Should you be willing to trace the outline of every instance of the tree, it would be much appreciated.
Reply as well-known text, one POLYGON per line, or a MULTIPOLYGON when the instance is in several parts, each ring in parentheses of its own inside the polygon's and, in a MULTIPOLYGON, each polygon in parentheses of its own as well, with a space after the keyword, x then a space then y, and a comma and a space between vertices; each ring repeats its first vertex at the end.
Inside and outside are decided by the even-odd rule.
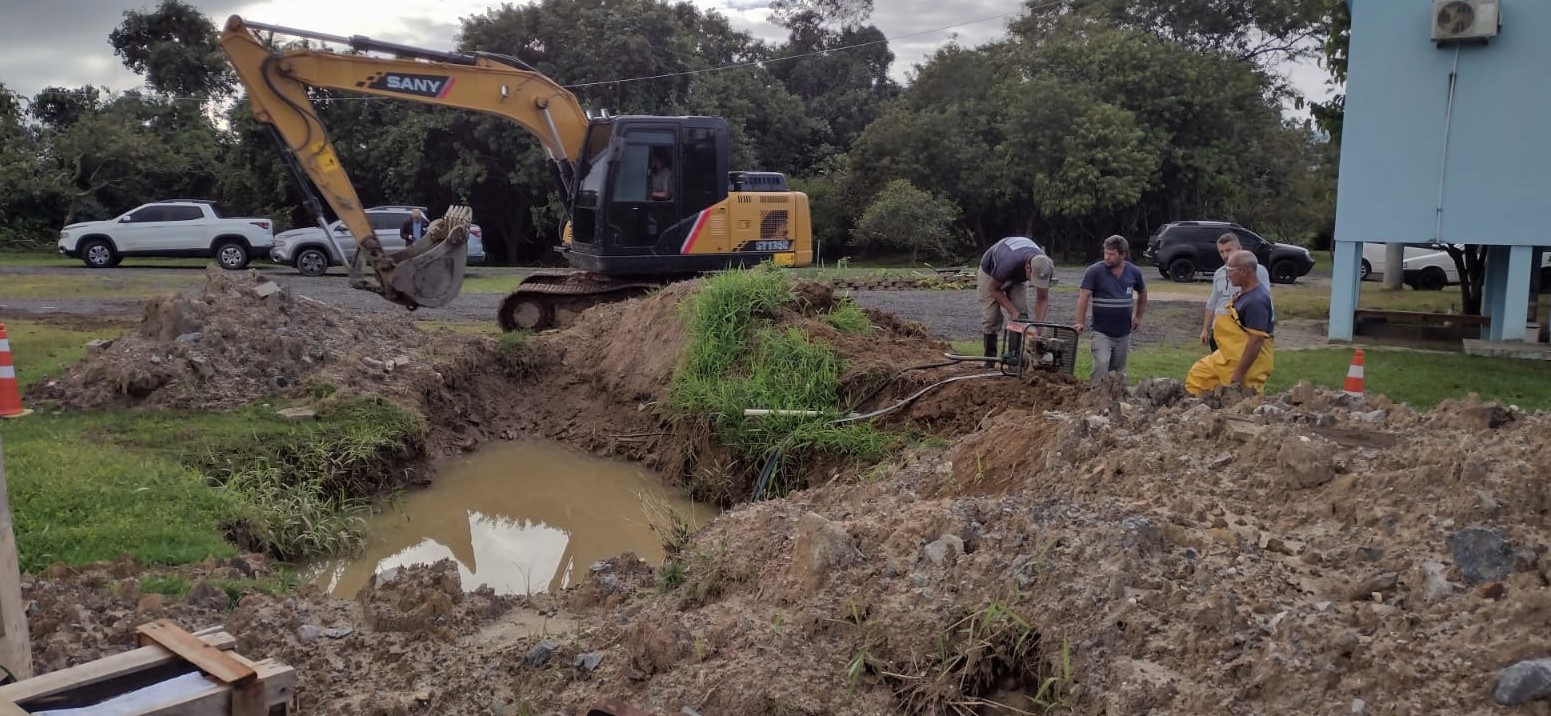
POLYGON ((1026 0, 1032 12, 1014 25, 1014 32, 1024 34, 1072 15, 1086 16, 1120 28, 1139 30, 1195 49, 1228 55, 1239 59, 1271 64, 1308 55, 1316 50, 1330 0, 1069 0, 1053 3, 1042 0, 1026 0))
POLYGON ((67 128, 83 118, 98 111, 102 103, 101 91, 90 85, 72 89, 48 86, 33 98, 28 109, 29 114, 48 128, 59 130, 67 128))
POLYGON ((790 32, 787 43, 771 52, 774 58, 795 58, 768 63, 769 73, 783 84, 790 93, 801 100, 793 108, 815 122, 811 135, 801 138, 804 143, 779 170, 802 174, 810 173, 824 157, 848 151, 862 130, 880 115, 883 104, 899 94, 900 88, 889 75, 894 57, 882 32, 873 26, 829 29, 818 14, 810 11, 788 19, 790 32))
POLYGON ((912 263, 924 256, 934 258, 946 255, 954 242, 950 240, 959 212, 952 202, 916 187, 907 180, 900 179, 889 182, 863 214, 854 233, 857 247, 864 251, 881 252, 907 252, 912 263))
POLYGON ((109 36, 109 42, 126 67, 145 77, 148 84, 154 91, 181 96, 210 97, 229 93, 233 86, 234 78, 218 45, 216 26, 194 7, 177 0, 163 0, 154 11, 129 10, 124 13, 124 20, 109 36))
POLYGON ((873 0, 771 0, 769 7, 772 12, 770 19, 774 24, 790 27, 796 18, 809 16, 823 22, 849 27, 860 23, 870 16, 874 6, 873 0))

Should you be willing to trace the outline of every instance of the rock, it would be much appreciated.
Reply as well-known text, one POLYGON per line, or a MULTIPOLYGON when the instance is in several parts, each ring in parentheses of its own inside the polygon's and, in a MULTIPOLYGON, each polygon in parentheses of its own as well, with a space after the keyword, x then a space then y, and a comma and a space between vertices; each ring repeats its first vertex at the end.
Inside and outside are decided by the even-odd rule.
POLYGON ((1387 416, 1387 411, 1380 409, 1354 415, 1355 418, 1362 422, 1375 423, 1383 421, 1387 416))
POLYGON ((277 283, 270 281, 255 287, 254 292, 261 298, 265 298, 280 293, 281 288, 277 283))
POLYGON ((1551 696, 1551 657, 1531 660, 1520 661, 1504 669, 1499 673, 1498 682, 1493 694, 1496 701, 1503 705, 1518 705, 1534 699, 1551 696))
POLYGON ((1356 601, 1367 599, 1375 593, 1383 593, 1392 591, 1398 583, 1398 573, 1392 572, 1386 572, 1373 575, 1356 585, 1349 594, 1351 600, 1356 601))
POLYGON ((104 350, 112 346, 114 341, 110 339, 95 339, 85 344, 86 349, 90 352, 104 350))
POLYGON ((593 652, 589 652, 578 655, 572 665, 589 673, 595 671, 599 666, 603 657, 601 653, 593 652))
POLYGON ((822 587, 831 571, 855 561, 860 557, 860 553, 852 543, 850 535, 838 525, 815 513, 809 512, 799 519, 791 568, 792 577, 810 591, 822 587))
POLYGON ((1496 528, 1478 527, 1469 527, 1458 531, 1448 539, 1453 558, 1469 585, 1474 586, 1488 582, 1501 581, 1511 573, 1515 558, 1513 550, 1502 531, 1496 528))
POLYGON ((156 355, 151 355, 148 361, 154 365, 158 365, 164 361, 160 356, 156 355))
POLYGON ((190 343, 199 341, 203 337, 203 333, 197 331, 178 335, 175 339, 175 343, 190 343))
POLYGON ((204 580, 199 580, 192 585, 187 595, 187 602, 194 605, 219 610, 224 610, 231 606, 231 599, 226 591, 204 580))
POLYGON ((350 635, 354 632, 353 628, 347 627, 334 627, 323 631, 323 635, 331 639, 340 639, 350 635))
POLYGON ((187 359, 190 366, 197 374, 204 378, 210 378, 215 376, 215 370, 204 357, 196 356, 192 356, 187 359))
POLYGON ((299 421, 312 420, 316 418, 316 411, 310 408, 296 407, 283 409, 276 412, 277 416, 288 421, 299 421))
POLYGON ((388 370, 387 366, 383 361, 370 357, 362 357, 361 362, 368 367, 377 370, 388 370))
POLYGON ((935 565, 939 565, 956 562, 957 558, 964 552, 964 541, 956 535, 944 535, 938 539, 922 547, 922 556, 935 565))
POLYGON ((1426 562, 1421 567, 1423 574, 1423 602, 1435 602, 1452 596, 1454 590, 1453 585, 1444 577, 1445 565, 1437 562, 1426 562))
POLYGON ((1359 559, 1370 562, 1377 562, 1382 559, 1385 553, 1383 549, 1372 547, 1362 547, 1357 549, 1357 555, 1359 559))
POLYGON ((1481 585, 1476 592, 1483 598, 1486 599, 1496 600, 1502 598, 1506 592, 1506 588, 1504 584, 1500 582, 1494 582, 1481 585))
POLYGON ((1364 714, 1366 710, 1366 701, 1360 698, 1354 698, 1350 706, 1350 712, 1353 714, 1364 714))
POLYGON ((1283 441, 1277 453, 1277 464, 1289 474, 1290 481, 1294 487, 1305 489, 1317 487, 1332 481, 1336 476, 1331 456, 1334 451, 1305 436, 1299 436, 1295 438, 1283 441))
POLYGON ((165 601, 165 597, 160 594, 152 593, 150 594, 144 594, 137 603, 136 609, 137 613, 143 614, 155 611, 161 609, 165 601))
POLYGON ((613 567, 605 560, 600 560, 593 562, 589 569, 593 574, 610 570, 613 567))
POLYGON ((1462 412, 1471 421, 1477 423, 1480 428, 1489 429, 1496 429, 1515 421, 1515 415, 1510 411, 1497 404, 1491 404, 1467 409, 1462 412))
POLYGON ((297 628, 297 636, 299 641, 303 644, 310 644, 318 639, 323 633, 319 627, 311 624, 304 624, 297 628))
POLYGON ((560 642, 552 640, 543 640, 531 648, 525 655, 524 660, 527 665, 533 667, 538 667, 547 663, 551 658, 556 650, 561 646, 560 642))
POLYGON ((1140 515, 1133 515, 1122 519, 1120 525, 1123 531, 1121 545, 1126 548, 1135 548, 1143 553, 1156 551, 1163 546, 1163 539, 1161 531, 1153 522, 1140 515))

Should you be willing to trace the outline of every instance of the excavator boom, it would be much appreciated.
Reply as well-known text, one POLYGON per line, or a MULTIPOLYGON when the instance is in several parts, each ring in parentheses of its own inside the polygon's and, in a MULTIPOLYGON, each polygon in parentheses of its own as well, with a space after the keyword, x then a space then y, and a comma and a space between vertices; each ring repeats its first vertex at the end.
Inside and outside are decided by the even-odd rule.
MULTIPOLYGON (((465 265, 467 232, 472 216, 466 207, 453 207, 410 249, 390 256, 385 252, 309 98, 307 88, 325 88, 475 110, 503 116, 523 126, 541 142, 569 196, 588 129, 588 118, 572 93, 514 58, 491 54, 443 52, 377 41, 358 36, 348 38, 249 22, 233 14, 220 38, 221 46, 245 88, 255 116, 271 128, 298 174, 305 174, 345 225, 358 245, 357 260, 371 267, 377 278, 376 286, 358 280, 357 285, 408 307, 445 305, 459 294, 465 265), (264 31, 345 44, 356 50, 394 53, 396 58, 341 54, 315 49, 276 50, 262 42, 255 33, 264 31)), ((323 223, 320 208, 311 200, 309 206, 323 223)))

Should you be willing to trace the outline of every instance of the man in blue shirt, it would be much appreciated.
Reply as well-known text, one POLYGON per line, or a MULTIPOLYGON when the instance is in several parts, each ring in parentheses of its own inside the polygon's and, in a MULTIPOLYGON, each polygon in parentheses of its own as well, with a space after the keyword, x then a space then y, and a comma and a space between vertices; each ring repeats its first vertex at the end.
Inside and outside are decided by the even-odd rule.
POLYGON ((1036 290, 1034 321, 1043 321, 1048 307, 1049 288, 1054 272, 1054 263, 1034 241, 1026 237, 1016 236, 1002 239, 984 253, 977 277, 977 299, 981 307, 984 356, 995 357, 1003 321, 1004 310, 1012 319, 1027 319, 1029 314, 1027 294, 1027 285, 1032 282, 1036 290))
POLYGON ((1091 348, 1093 356, 1092 380, 1096 380, 1111 371, 1125 374, 1132 332, 1139 327, 1147 302, 1145 283, 1141 270, 1126 260, 1130 246, 1124 237, 1113 235, 1104 240, 1104 260, 1089 266, 1081 280, 1075 329, 1080 333, 1085 329, 1090 303, 1092 307, 1092 326, 1091 348))

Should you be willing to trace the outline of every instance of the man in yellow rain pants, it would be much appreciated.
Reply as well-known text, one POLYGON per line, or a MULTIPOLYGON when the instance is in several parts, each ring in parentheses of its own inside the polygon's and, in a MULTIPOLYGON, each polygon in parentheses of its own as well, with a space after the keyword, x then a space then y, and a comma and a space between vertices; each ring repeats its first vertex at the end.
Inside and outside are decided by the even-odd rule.
POLYGON ((1216 351, 1196 362, 1187 374, 1185 387, 1190 394, 1197 395, 1226 385, 1243 384, 1261 392, 1272 370, 1274 361, 1274 311, 1268 287, 1261 283, 1256 272, 1258 261, 1253 253, 1241 250, 1230 255, 1227 262, 1227 278, 1240 291, 1228 305, 1226 313, 1217 316, 1213 325, 1213 336, 1218 346, 1216 351))

